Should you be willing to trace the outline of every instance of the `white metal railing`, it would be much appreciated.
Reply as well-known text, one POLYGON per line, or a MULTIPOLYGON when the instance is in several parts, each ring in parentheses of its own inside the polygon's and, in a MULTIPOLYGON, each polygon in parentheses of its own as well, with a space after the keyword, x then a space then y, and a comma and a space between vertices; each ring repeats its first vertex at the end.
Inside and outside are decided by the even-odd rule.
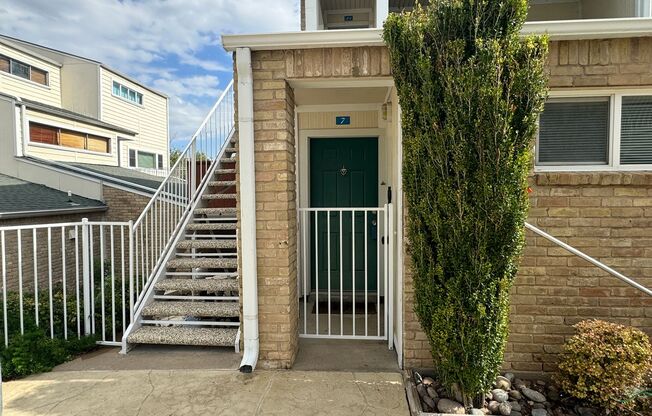
POLYGON ((299 286, 300 336, 308 338, 381 339, 392 342, 393 313, 392 290, 393 285, 392 270, 392 203, 379 208, 299 208, 299 235, 300 271, 299 286))
POLYGON ((652 296, 652 290, 649 289, 630 278, 622 274, 601 262, 590 256, 556 238, 540 229, 526 222, 525 228, 543 237, 564 249, 603 270, 627 284, 637 289, 650 296, 652 296))
POLYGON ((0 256, 2 280, 2 328, 4 343, 8 344, 13 335, 22 334, 35 327, 41 328, 52 338, 80 337, 84 335, 97 335, 99 344, 120 345, 121 337, 129 324, 128 306, 129 293, 128 282, 133 281, 133 270, 128 256, 133 244, 131 231, 133 222, 92 222, 85 219, 80 222, 4 227, 0 227, 0 256))
POLYGON ((166 178, 160 186, 134 225, 133 229, 134 247, 133 253, 136 278, 131 293, 135 311, 139 308, 153 279, 161 269, 164 263, 165 257, 174 242, 174 237, 180 230, 185 220, 191 213, 192 204, 199 196, 199 191, 207 180, 209 171, 215 168, 214 164, 223 152, 234 130, 234 98, 233 81, 231 81, 195 133, 166 178))
POLYGON ((170 172, 170 169, 163 169, 149 168, 133 167, 129 167, 129 169, 144 173, 149 175, 161 177, 165 177, 169 176, 170 172))

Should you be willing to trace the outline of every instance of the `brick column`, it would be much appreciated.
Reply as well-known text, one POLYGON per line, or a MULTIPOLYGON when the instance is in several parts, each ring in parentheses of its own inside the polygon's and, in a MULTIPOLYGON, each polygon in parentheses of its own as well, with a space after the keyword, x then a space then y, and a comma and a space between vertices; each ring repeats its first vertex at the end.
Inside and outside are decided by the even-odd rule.
POLYGON ((252 52, 252 62, 254 85, 254 119, 257 219, 258 284, 259 302, 260 366, 267 368, 290 368, 296 356, 298 344, 297 262, 295 164, 294 109, 293 91, 286 81, 285 60, 283 51, 252 52))

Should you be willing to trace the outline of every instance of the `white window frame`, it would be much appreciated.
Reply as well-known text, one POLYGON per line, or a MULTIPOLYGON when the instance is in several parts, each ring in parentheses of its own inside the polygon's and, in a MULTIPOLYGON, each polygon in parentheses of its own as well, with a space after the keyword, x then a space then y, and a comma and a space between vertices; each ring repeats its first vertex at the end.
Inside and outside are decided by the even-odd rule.
POLYGON ((165 164, 165 159, 163 154, 153 151, 144 150, 132 148, 127 148, 127 167, 132 168, 140 169, 144 169, 163 170, 164 166, 159 166, 159 157, 163 157, 162 158, 163 165, 165 164), (154 155, 155 161, 155 168, 145 168, 138 166, 138 158, 140 152, 149 154, 154 155), (135 152, 135 158, 136 166, 130 166, 129 154, 131 150, 135 152))
POLYGON ((144 101, 145 96, 142 92, 130 87, 116 79, 111 79, 111 95, 114 97, 131 104, 135 105, 139 107, 144 107, 145 99, 144 101), (142 103, 138 103, 137 101, 133 101, 127 98, 125 98, 120 95, 115 94, 114 89, 114 84, 118 83, 122 89, 122 87, 126 88, 128 91, 132 91, 137 94, 139 94, 142 98, 142 103))
POLYGON ((652 89, 648 88, 638 88, 636 89, 628 88, 610 89, 588 89, 556 90, 550 91, 549 98, 582 98, 609 97, 610 108, 609 121, 609 144, 608 163, 601 165, 584 165, 580 164, 574 165, 538 165, 538 157, 539 137, 537 133, 535 145, 535 172, 593 172, 604 171, 608 172, 619 171, 641 171, 652 170, 652 164, 621 165, 620 160, 621 125, 622 119, 622 98, 628 96, 652 96, 652 89))

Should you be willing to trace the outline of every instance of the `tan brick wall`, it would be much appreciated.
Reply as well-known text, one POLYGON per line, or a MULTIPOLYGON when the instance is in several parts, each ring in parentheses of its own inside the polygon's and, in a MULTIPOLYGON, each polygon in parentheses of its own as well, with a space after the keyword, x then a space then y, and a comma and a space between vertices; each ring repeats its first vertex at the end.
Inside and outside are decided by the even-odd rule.
POLYGON ((103 195, 104 201, 108 208, 104 217, 108 221, 127 221, 131 220, 136 221, 150 200, 152 196, 146 196, 107 186, 103 186, 103 195))
POLYGON ((612 87, 646 85, 652 85, 652 38, 642 38, 605 39, 591 40, 578 40, 551 42, 549 59, 550 75, 550 86, 554 88, 561 87, 612 87))

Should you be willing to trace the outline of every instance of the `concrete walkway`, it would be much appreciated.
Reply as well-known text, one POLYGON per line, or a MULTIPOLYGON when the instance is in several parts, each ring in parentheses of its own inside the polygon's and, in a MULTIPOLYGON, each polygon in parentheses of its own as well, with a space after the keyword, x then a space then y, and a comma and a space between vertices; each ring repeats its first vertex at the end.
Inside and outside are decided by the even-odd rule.
POLYGON ((157 415, 389 415, 396 416, 409 415, 400 372, 335 372, 313 371, 258 371, 248 376, 232 370, 197 369, 193 370, 150 370, 91 371, 57 371, 3 384, 5 415, 18 416, 51 415, 100 415, 105 416, 157 415))

